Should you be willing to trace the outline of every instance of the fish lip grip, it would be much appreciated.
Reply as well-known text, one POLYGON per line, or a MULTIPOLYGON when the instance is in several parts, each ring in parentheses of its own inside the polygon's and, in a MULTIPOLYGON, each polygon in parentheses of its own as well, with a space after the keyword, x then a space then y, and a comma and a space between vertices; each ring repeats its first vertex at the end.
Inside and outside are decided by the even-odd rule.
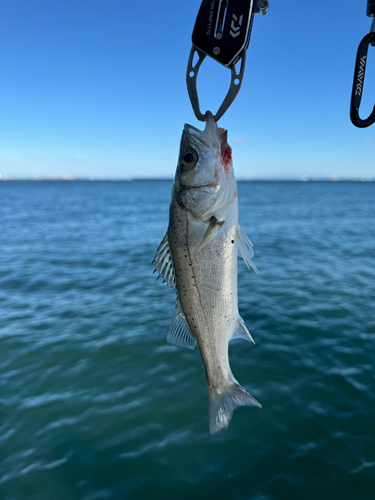
POLYGON ((220 119, 235 99, 240 89, 244 74, 246 58, 246 51, 249 45, 253 21, 254 13, 267 14, 269 6, 268 0, 203 0, 198 13, 192 36, 192 47, 188 62, 186 77, 188 92, 195 116, 201 121, 205 121, 205 115, 200 110, 197 88, 197 79, 200 66, 207 55, 231 70, 231 82, 230 87, 218 111, 214 116, 215 122, 220 119), (235 65, 241 60, 240 70, 237 72, 235 65), (194 55, 198 54, 198 61, 193 65, 194 55))
MULTIPOLYGON (((197 89, 197 78, 199 69, 206 56, 206 54, 193 46, 190 53, 187 72, 187 86, 190 99, 196 118, 201 121, 205 121, 206 117, 207 116, 200 111, 199 99, 197 89), (194 67, 193 65, 193 61, 195 53, 200 57, 194 67)), ((241 87, 244 74, 246 57, 246 51, 245 51, 240 55, 241 65, 239 73, 237 73, 235 65, 231 66, 231 80, 230 87, 218 111, 214 116, 216 122, 221 118, 230 106, 236 97, 241 87)))

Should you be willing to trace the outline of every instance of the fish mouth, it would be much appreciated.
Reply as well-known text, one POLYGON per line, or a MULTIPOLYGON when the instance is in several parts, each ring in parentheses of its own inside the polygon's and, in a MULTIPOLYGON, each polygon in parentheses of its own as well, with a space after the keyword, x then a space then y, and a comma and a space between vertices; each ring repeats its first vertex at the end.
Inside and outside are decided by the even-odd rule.
POLYGON ((205 115, 205 129, 201 130, 189 124, 184 124, 184 132, 195 140, 201 143, 208 148, 210 148, 215 140, 219 139, 218 132, 218 127, 213 115, 210 111, 207 111, 205 115))
POLYGON ((213 115, 210 111, 207 111, 205 115, 205 124, 206 122, 204 133, 213 136, 217 135, 218 127, 213 115))

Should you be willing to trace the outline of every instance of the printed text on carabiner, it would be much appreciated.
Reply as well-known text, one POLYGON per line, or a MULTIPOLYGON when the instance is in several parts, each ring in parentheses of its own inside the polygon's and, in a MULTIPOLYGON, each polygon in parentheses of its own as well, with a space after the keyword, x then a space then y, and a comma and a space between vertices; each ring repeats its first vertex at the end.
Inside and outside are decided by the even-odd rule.
POLYGON ((359 71, 357 77, 357 81, 355 94, 357 97, 357 95, 361 96, 363 88, 363 84, 365 72, 366 64, 366 55, 365 55, 360 59, 359 66, 359 71))

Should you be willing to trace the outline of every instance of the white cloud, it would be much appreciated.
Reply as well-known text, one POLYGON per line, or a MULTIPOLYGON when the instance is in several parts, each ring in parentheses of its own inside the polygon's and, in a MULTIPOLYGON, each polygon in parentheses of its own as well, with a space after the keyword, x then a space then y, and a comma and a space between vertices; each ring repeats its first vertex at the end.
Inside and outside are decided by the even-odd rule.
POLYGON ((14 165, 18 163, 18 158, 14 156, 10 156, 12 157, 0 157, 0 165, 5 166, 10 166, 14 165))
POLYGON ((25 154, 26 159, 30 161, 37 162, 39 163, 44 161, 45 159, 46 158, 42 155, 37 153, 31 152, 29 152, 25 154))
POLYGON ((254 139, 250 137, 242 136, 236 136, 231 138, 231 142, 237 144, 242 144, 252 142, 254 142, 254 139))
POLYGON ((85 162, 85 156, 81 154, 75 154, 73 157, 73 162, 77 163, 81 163, 85 162))

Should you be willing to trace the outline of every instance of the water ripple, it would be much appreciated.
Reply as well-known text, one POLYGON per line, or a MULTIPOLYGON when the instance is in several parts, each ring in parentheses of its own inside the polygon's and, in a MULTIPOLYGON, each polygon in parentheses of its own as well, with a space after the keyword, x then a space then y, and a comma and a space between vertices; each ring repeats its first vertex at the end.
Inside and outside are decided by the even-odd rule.
POLYGON ((183 351, 165 343, 174 307, 175 293, 155 280, 151 261, 167 226, 170 182, 144 182, 124 183, 0 183, 0 205, 2 257, 0 264, 0 491, 6 499, 141 499, 150 497, 261 500, 308 499, 372 500, 375 489, 374 459, 375 351, 375 235, 374 186, 367 183, 239 183, 240 223, 253 240, 259 276, 248 272, 243 262, 239 261, 239 308, 256 342, 256 346, 236 340, 230 344, 230 360, 235 377, 263 404, 263 409, 239 408, 227 432, 213 440, 208 433, 208 408, 204 370, 198 351, 183 351))

